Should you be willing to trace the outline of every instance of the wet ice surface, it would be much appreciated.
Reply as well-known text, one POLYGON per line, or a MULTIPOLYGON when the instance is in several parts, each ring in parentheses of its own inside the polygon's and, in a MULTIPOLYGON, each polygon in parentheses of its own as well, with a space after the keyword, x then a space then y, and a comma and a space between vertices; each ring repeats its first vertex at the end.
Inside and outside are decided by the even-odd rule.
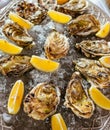
MULTIPOLYGON (((76 50, 74 46, 76 42, 81 42, 82 38, 70 36, 65 30, 65 26, 51 21, 48 17, 47 19, 43 21, 42 25, 37 25, 32 28, 33 29, 29 31, 30 35, 34 38, 35 46, 31 49, 33 50, 25 50, 23 53, 30 56, 33 54, 43 57, 45 57, 44 50, 44 45, 46 38, 52 30, 53 29, 55 29, 60 32, 65 34, 69 39, 70 45, 70 49, 68 55, 64 58, 63 58, 57 61, 60 62, 61 66, 58 71, 57 71, 53 73, 47 73, 43 72, 33 69, 32 71, 25 73, 25 75, 21 77, 15 78, 9 77, 5 77, 1 75, 0 76, 0 114, 2 114, 2 117, 4 121, 5 125, 9 126, 12 125, 14 130, 37 130, 35 129, 42 130, 51 130, 50 117, 48 118, 44 121, 37 121, 30 118, 24 113, 23 108, 23 104, 20 111, 17 115, 13 116, 14 115, 9 115, 7 111, 7 103, 10 91, 15 81, 19 79, 22 79, 25 84, 25 95, 34 87, 39 83, 42 82, 52 82, 61 89, 61 101, 59 105, 56 113, 61 113, 65 121, 68 128, 68 130, 91 130, 89 129, 95 130, 99 130, 102 126, 103 125, 102 121, 105 122, 109 115, 109 111, 106 111, 98 107, 97 106, 93 116, 89 119, 84 119, 76 117, 71 111, 70 109, 66 109, 64 105, 64 98, 67 85, 70 79, 72 74, 74 71, 74 67, 72 63, 72 60, 83 56, 81 53, 76 50)), ((109 98, 110 92, 109 94, 110 90, 103 90, 104 94, 108 95, 109 98)), ((0 38, 4 38, 4 35, 1 34, 2 32, 2 28, 0 28, 0 34, 0 38)), ((97 38, 93 37, 86 37, 83 39, 87 39, 91 38, 93 40, 97 38)), ((6 55, 1 52, 0 53, 0 57, 6 55)), ((8 19, 6 22, 10 22, 8 19)))

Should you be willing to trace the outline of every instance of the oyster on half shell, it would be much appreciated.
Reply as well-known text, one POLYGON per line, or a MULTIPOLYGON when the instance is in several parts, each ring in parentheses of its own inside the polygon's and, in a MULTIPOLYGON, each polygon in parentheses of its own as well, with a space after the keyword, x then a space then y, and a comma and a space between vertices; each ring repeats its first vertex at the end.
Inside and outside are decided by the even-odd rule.
POLYGON ((17 8, 16 11, 18 14, 20 16, 25 19, 30 21, 31 22, 36 25, 40 24, 46 17, 47 16, 46 11, 44 8, 34 4, 35 3, 30 3, 26 1, 23 1, 19 3, 17 8))
POLYGON ((97 32, 97 30, 98 32, 100 28, 100 24, 99 21, 95 18, 96 17, 90 14, 86 14, 78 16, 76 19, 74 19, 68 23, 67 28, 70 34, 73 35, 86 36, 97 32))
POLYGON ((89 40, 85 40, 80 43, 76 43, 76 47, 77 49, 81 49, 81 50, 84 54, 86 57, 92 57, 101 56, 105 56, 110 55, 110 43, 104 40, 99 40, 93 41, 89 40))
POLYGON ((70 15, 73 17, 76 17, 76 15, 82 14, 86 11, 88 6, 88 2, 85 0, 68 0, 70 1, 65 4, 61 5, 57 5, 56 8, 57 11, 70 15))
POLYGON ((31 64, 30 63, 30 57, 28 56, 11 56, 9 57, 1 58, 0 61, 0 72, 4 75, 6 75, 11 76, 9 75, 14 76, 18 76, 22 75, 27 71, 33 68, 31 64))
POLYGON ((55 113, 55 112, 60 101, 60 93, 59 88, 54 86, 54 85, 50 83, 44 82, 45 83, 40 83, 29 92, 26 96, 24 100, 24 110, 28 115, 28 116, 33 118, 37 120, 43 120, 47 118, 49 116, 55 113))
POLYGON ((110 71, 109 69, 104 67, 100 62, 96 60, 92 60, 83 58, 79 58, 79 59, 73 61, 73 62, 76 66, 75 65, 75 69, 81 73, 88 81, 89 82, 92 84, 96 84, 94 85, 97 86, 99 88, 105 88, 110 87, 110 71))
POLYGON ((54 31, 50 33, 46 40, 44 47, 46 56, 48 57, 46 58, 53 59, 58 59, 66 56, 68 52, 69 48, 69 43, 67 37, 64 35, 59 33, 59 32, 54 31))
POLYGON ((89 118, 93 115, 94 108, 94 105, 92 101, 88 96, 85 91, 82 84, 82 79, 79 72, 74 72, 70 81, 66 90, 65 101, 64 105, 68 108, 72 108, 71 109, 75 115, 76 114, 78 117, 89 118))
POLYGON ((18 25, 14 23, 7 23, 9 24, 4 25, 3 29, 3 33, 4 33, 6 37, 13 41, 20 46, 21 46, 25 47, 33 44, 33 38, 29 35, 27 31, 22 28, 18 25))

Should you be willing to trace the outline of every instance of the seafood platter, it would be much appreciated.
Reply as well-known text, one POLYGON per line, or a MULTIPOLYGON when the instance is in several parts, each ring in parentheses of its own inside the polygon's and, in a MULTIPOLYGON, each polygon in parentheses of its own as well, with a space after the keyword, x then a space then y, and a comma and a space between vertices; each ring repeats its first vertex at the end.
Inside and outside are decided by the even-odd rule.
POLYGON ((99 8, 88 0, 16 0, 12 0, 5 8, 1 9, 0 16, 0 130, 77 130, 110 130, 110 17, 99 8))

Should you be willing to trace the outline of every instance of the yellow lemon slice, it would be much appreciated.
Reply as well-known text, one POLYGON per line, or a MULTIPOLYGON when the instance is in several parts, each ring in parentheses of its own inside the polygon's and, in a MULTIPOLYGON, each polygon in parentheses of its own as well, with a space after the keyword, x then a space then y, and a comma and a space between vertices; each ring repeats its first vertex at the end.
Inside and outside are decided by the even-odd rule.
POLYGON ((49 17, 54 21, 59 23, 64 24, 68 23, 72 18, 70 15, 67 15, 63 13, 53 10, 49 10, 48 13, 49 17))
POLYGON ((33 27, 33 24, 27 20, 24 19, 15 13, 11 12, 9 14, 9 18, 13 21, 19 25, 24 28, 29 29, 33 27))
POLYGON ((66 124, 65 123, 60 113, 53 115, 51 119, 51 122, 52 130, 67 130, 66 124))
POLYGON ((93 101, 100 107, 107 110, 110 110, 110 99, 109 99, 105 96, 95 87, 90 87, 89 92, 90 95, 93 101))
POLYGON ((60 64, 57 62, 47 59, 43 58, 33 55, 30 61, 30 62, 36 69, 46 72, 52 72, 58 69, 60 64))
POLYGON ((102 27, 96 34, 97 37, 104 38, 109 34, 110 30, 110 22, 106 22, 108 23, 105 23, 102 27))
POLYGON ((103 65, 108 68, 110 68, 110 56, 104 56, 99 59, 99 60, 101 63, 103 65))
POLYGON ((16 54, 20 54, 23 49, 23 48, 15 45, 11 43, 10 43, 7 41, 3 39, 0 39, 0 50, 6 53, 14 55, 16 54))
POLYGON ((22 100, 24 93, 24 84, 21 80, 17 80, 12 88, 11 92, 9 96, 8 103, 8 112, 11 114, 15 114, 19 111, 22 101, 22 100))
POLYGON ((61 5, 64 4, 70 0, 57 0, 57 4, 61 5))

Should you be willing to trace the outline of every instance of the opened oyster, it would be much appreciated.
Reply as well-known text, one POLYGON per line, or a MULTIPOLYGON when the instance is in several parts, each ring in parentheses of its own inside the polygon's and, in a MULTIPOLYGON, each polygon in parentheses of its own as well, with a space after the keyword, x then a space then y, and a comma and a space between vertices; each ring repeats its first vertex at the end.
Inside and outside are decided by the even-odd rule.
POLYGON ((24 110, 28 115, 29 116, 37 120, 42 120, 46 119, 49 116, 55 113, 56 110, 60 100, 60 93, 59 89, 52 84, 50 83, 46 83, 46 82, 44 83, 40 83, 29 92, 30 93, 26 95, 24 102, 24 110))
POLYGON ((100 88, 103 88, 110 87, 110 70, 107 68, 103 67, 103 66, 100 62, 96 60, 92 60, 83 58, 79 58, 79 59, 73 61, 74 64, 76 65, 75 68, 77 70, 83 75, 87 78, 88 82, 92 83, 90 84, 96 84, 94 85, 100 88))
POLYGON ((47 38, 44 46, 45 50, 45 55, 46 53, 47 58, 52 59, 58 59, 63 57, 67 55, 69 48, 69 44, 68 39, 64 35, 59 33, 59 32, 54 31, 52 32, 51 32, 47 38))
POLYGON ((11 76, 9 75, 15 76, 19 76, 23 74, 27 71, 31 69, 32 69, 32 65, 30 63, 30 57, 26 56, 12 56, 8 57, 2 58, 0 60, 0 72, 4 75, 6 75, 11 76))
POLYGON ((99 32, 100 27, 100 23, 99 22, 93 15, 89 14, 86 14, 82 15, 73 20, 69 23, 68 22, 68 27, 67 27, 69 32, 70 32, 71 35, 73 35, 86 36, 97 32, 98 30, 99 32))
POLYGON ((20 16, 25 19, 30 21, 31 22, 36 25, 41 23, 46 17, 46 10, 45 9, 40 7, 41 6, 35 5, 35 4, 24 1, 23 1, 19 3, 17 9, 16 10, 19 16, 20 16))
POLYGON ((72 15, 70 16, 75 17, 77 16, 75 15, 82 14, 86 11, 88 6, 88 2, 85 0, 71 0, 65 4, 61 5, 57 5, 56 10, 66 14, 72 15))
POLYGON ((103 56, 110 55, 110 47, 109 42, 105 41, 106 40, 102 40, 98 41, 100 40, 93 41, 87 40, 82 41, 81 43, 77 43, 76 46, 76 48, 81 49, 81 50, 84 54, 86 57, 90 57, 103 56))
POLYGON ((25 30, 18 25, 14 23, 11 23, 4 25, 3 29, 3 33, 7 36, 6 37, 15 42, 20 46, 21 46, 25 47, 30 45, 33 44, 33 38, 25 31, 27 30, 25 30))
POLYGON ((90 101, 90 99, 84 90, 83 86, 82 85, 82 80, 79 72, 74 72, 70 81, 67 88, 65 97, 65 101, 64 105, 69 108, 71 108, 71 109, 78 117, 89 118, 92 116, 94 109, 94 105, 92 101, 91 99, 90 101))

